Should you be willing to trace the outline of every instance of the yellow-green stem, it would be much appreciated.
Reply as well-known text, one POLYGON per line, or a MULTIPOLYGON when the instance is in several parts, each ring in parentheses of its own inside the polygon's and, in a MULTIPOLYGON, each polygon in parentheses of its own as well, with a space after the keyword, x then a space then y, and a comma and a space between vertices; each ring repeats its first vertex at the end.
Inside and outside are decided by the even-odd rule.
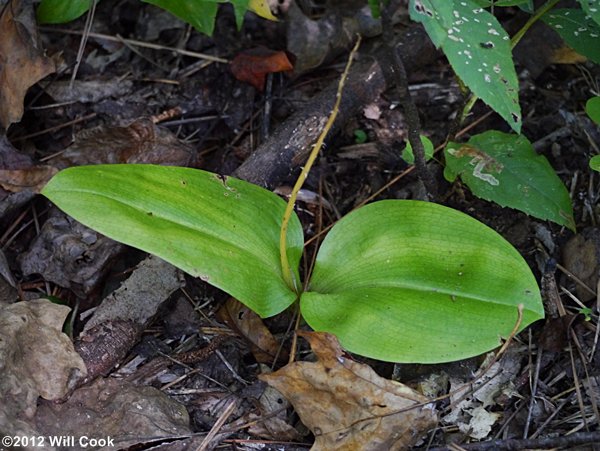
POLYGON ((289 198, 283 218, 280 233, 280 257, 283 276, 288 286, 296 292, 300 292, 300 287, 291 270, 287 256, 287 233, 289 222, 291 218, 297 198, 298 194, 314 163, 328 133, 333 125, 338 113, 343 89, 352 61, 361 41, 361 37, 359 35, 357 41, 351 52, 344 71, 339 82, 334 106, 323 129, 318 138, 293 188, 289 198))

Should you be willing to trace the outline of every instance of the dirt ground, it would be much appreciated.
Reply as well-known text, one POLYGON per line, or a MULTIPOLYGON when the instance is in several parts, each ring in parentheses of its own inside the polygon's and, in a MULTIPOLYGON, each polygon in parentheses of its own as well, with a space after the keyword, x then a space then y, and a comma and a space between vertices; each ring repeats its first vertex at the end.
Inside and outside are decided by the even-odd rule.
MULTIPOLYGON (((51 314, 41 305, 15 315, 28 315, 31 330, 3 339, 12 350, 0 346, 0 371, 14 371, 1 388, 5 396, 0 433, 113 437, 118 443, 105 449, 311 449, 316 433, 301 422, 288 400, 257 377, 284 366, 294 345, 298 362, 316 360, 304 338, 293 342, 296 314, 291 310, 264 321, 218 289, 78 224, 36 193, 56 170, 76 165, 143 162, 195 167, 241 178, 267 187, 286 197, 329 109, 355 33, 366 35, 344 95, 339 118, 316 165, 307 180, 297 208, 307 238, 314 237, 354 208, 373 199, 423 199, 425 194, 413 168, 399 157, 408 133, 399 99, 375 57, 382 41, 375 24, 358 19, 358 9, 334 2, 289 13, 279 22, 270 22, 249 14, 239 32, 229 5, 221 8, 213 37, 207 37, 150 4, 129 0, 103 0, 96 11, 90 33, 82 43, 85 17, 69 24, 39 27, 40 42, 57 69, 28 89, 22 119, 9 128, 0 145, 3 170, 19 170, 18 181, 0 191, 1 304, 51 298, 56 309, 51 314), (231 61, 243 54, 263 61, 267 51, 286 51, 295 70, 268 74, 254 86, 233 73, 231 61), (73 375, 54 376, 53 363, 30 368, 27 359, 61 349, 60 358, 79 369, 79 362, 58 334, 66 316, 65 328, 87 368, 86 384, 73 375), (48 394, 33 388, 36 378, 72 381, 48 394)), ((523 331, 494 362, 484 356, 450 364, 414 365, 385 363, 354 356, 353 361, 367 365, 383 378, 399 381, 435 401, 436 425, 420 431, 410 449, 597 449, 600 438, 597 282, 600 265, 599 178, 588 166, 589 157, 599 153, 600 131, 582 111, 586 100, 600 89, 600 71, 596 65, 565 54, 556 37, 540 27, 515 52, 525 135, 549 161, 570 192, 578 233, 474 197, 463 184, 444 181, 441 151, 428 165, 438 184, 438 202, 463 211, 497 231, 519 250, 531 267, 541 287, 548 318, 523 331)), ((403 45, 411 92, 426 133, 437 147, 444 143, 463 98, 447 60, 433 49, 402 8, 394 19, 396 37, 403 45)), ((511 131, 507 125, 480 102, 459 131, 460 140, 489 129, 511 131)), ((523 22, 518 10, 510 7, 499 16, 509 30, 523 22)), ((0 335, 12 328, 7 312, 0 319, 0 335)), ((305 251, 310 260, 316 239, 305 251)), ((80 449, 76 443, 56 449, 80 449)), ((238 63, 245 69, 256 61, 238 63)))

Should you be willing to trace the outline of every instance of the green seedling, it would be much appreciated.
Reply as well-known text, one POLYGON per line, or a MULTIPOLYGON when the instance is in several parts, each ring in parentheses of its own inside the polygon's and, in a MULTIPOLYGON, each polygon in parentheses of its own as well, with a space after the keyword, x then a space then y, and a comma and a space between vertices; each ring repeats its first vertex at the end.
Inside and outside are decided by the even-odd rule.
MULTIPOLYGON (((544 316, 539 291, 531 271, 515 249, 494 231, 464 214, 439 205, 414 201, 378 201, 348 214, 332 228, 319 249, 314 270, 302 279, 298 268, 304 243, 301 224, 294 212, 272 193, 242 181, 192 169, 149 166, 117 165, 66 169, 53 178, 42 192, 73 217, 111 237, 154 254, 230 293, 263 317, 275 315, 297 302, 304 319, 313 329, 335 333, 348 350, 381 360, 411 362, 443 362, 479 354, 499 345, 501 337, 508 337, 517 321, 517 306, 524 306, 521 328, 544 316)), ((410 17, 423 24, 434 44, 442 49, 463 85, 473 94, 463 117, 479 97, 504 119, 517 134, 521 128, 518 86, 511 50, 535 21, 541 19, 558 31, 568 44, 591 60, 598 63, 598 9, 589 1, 580 0, 583 10, 553 10, 558 0, 550 0, 533 12, 531 0, 410 0, 410 17), (532 12, 530 19, 511 39, 493 15, 494 7, 517 6, 532 12)), ((566 189, 545 158, 536 154, 526 137, 491 131, 474 136, 466 143, 449 142, 444 152, 446 160, 445 176, 450 181, 459 177, 476 195, 574 229, 572 206, 566 189)), ((194 26, 202 32, 212 33, 217 1, 197 1, 205 10, 202 18, 189 11, 170 11, 188 21, 198 17, 194 26)), ((240 0, 233 2, 239 22, 249 3, 240 0)), ((69 2, 77 11, 69 13, 71 17, 86 9, 89 2, 69 2)), ((596 100, 586 108, 591 118, 597 118, 596 100)), ((59 0, 42 0, 40 11, 46 6, 59 0)), ((590 165, 600 168, 600 157, 593 158, 590 165)), ((178 3, 150 1, 162 7, 178 3)), ((370 2, 375 14, 381 4, 370 2)))
MULTIPOLYGON (((520 254, 495 231, 461 212, 433 203, 405 200, 389 200, 372 203, 348 214, 332 228, 319 248, 313 271, 302 279, 299 269, 304 243, 302 227, 293 209, 295 198, 337 114, 346 67, 332 113, 293 190, 287 205, 273 193, 244 181, 195 169, 146 165, 116 165, 69 168, 58 173, 41 192, 75 219, 114 239, 156 255, 232 295, 262 317, 274 316, 297 302, 304 320, 315 330, 334 333, 347 350, 384 361, 432 363, 450 361, 477 355, 499 346, 504 338, 545 316, 536 280, 520 254)), ((510 98, 498 103, 516 128, 520 127, 520 118, 509 91, 492 94, 510 98)), ((513 86, 509 65, 502 66, 500 82, 513 86)), ((493 38, 489 38, 494 45, 503 46, 493 38)))
MULTIPOLYGON (((425 136, 421 135, 420 138, 423 145, 425 156, 425 160, 428 161, 433 157, 434 152, 434 148, 433 144, 430 139, 425 136)), ((406 140, 406 145, 401 154, 402 159, 409 164, 414 164, 414 159, 415 161, 413 150, 410 141, 406 140)))
POLYGON ((275 315, 298 301, 304 319, 315 330, 335 333, 347 350, 382 360, 409 362, 438 362, 455 360, 479 354, 498 346, 502 337, 508 337, 517 320, 519 303, 524 306, 521 328, 544 316, 540 295, 534 276, 518 252, 496 232, 465 214, 437 204, 415 201, 390 200, 373 203, 352 212, 334 226, 321 245, 312 275, 302 284, 298 269, 303 246, 303 231, 298 217, 293 212, 287 231, 286 258, 293 275, 290 285, 280 265, 279 241, 282 219, 286 205, 278 196, 264 189, 240 180, 194 169, 145 165, 110 165, 71 168, 60 171, 41 192, 72 217, 114 239, 154 254, 232 295, 263 317, 275 315))
POLYGON ((367 134, 364 130, 360 129, 356 129, 354 132, 355 142, 357 144, 362 144, 366 143, 368 139, 368 135, 367 134))

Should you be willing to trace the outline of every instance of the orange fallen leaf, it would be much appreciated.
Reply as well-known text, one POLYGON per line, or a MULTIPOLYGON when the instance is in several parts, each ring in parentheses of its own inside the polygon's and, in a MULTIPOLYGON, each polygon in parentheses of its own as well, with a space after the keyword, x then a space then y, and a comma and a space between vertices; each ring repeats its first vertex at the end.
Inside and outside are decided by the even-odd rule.
POLYGON ((289 364, 274 373, 259 375, 260 379, 277 389, 291 402, 302 421, 314 433, 315 441, 312 450, 400 450, 407 449, 437 424, 437 415, 434 407, 426 397, 404 385, 378 376, 369 366, 353 361, 344 354, 334 335, 318 332, 298 332, 299 335, 307 339, 317 357, 318 362, 297 362, 289 364))
POLYGON ((12 0, 0 10, 0 72, 0 124, 5 128, 21 119, 24 110, 23 101, 28 88, 55 71, 54 62, 49 58, 45 57, 39 43, 35 22, 32 2, 23 2, 19 0, 12 0))
POLYGON ((290 71, 293 70, 293 66, 285 52, 281 51, 274 51, 263 48, 256 48, 238 54, 231 63, 231 70, 233 74, 238 80, 252 84, 258 91, 263 91, 265 82, 266 74, 271 73, 290 71))

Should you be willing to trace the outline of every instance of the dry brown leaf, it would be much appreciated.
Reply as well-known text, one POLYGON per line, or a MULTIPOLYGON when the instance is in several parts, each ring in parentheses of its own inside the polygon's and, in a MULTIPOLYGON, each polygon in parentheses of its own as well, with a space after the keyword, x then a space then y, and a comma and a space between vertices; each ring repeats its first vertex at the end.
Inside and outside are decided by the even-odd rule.
POLYGON ((280 344, 274 337, 258 315, 234 298, 229 298, 228 300, 218 312, 218 317, 250 342, 252 346, 252 352, 256 360, 260 363, 271 364, 276 357, 285 360, 289 357, 286 350, 281 348, 280 344))
POLYGON ((264 90, 266 74, 271 73, 291 71, 293 66, 285 52, 281 51, 274 51, 263 48, 256 48, 238 54, 231 63, 231 70, 233 74, 237 79, 251 84, 260 91, 264 90))
POLYGON ((0 12, 0 75, 0 124, 5 128, 21 119, 24 110, 23 101, 28 88, 56 70, 52 60, 44 56, 40 46, 34 19, 33 3, 19 0, 11 0, 0 12))
POLYGON ((188 166, 193 159, 193 149, 180 141, 168 129, 156 126, 149 119, 143 118, 137 120, 126 126, 100 126, 80 133, 73 144, 58 157, 52 160, 52 164, 62 169, 70 166, 102 164, 131 163, 139 164, 143 163, 182 166, 188 166))
MULTIPOLYGON (((578 278, 586 284, 588 288, 595 289, 598 283, 598 276, 600 268, 600 230, 596 227, 588 227, 580 232, 569 240, 563 248, 563 265, 578 278)), ((576 287, 577 296, 582 302, 586 302, 594 298, 593 292, 578 284, 576 287)))
POLYGON ((70 311, 68 307, 55 304, 45 299, 0 305, 0 400, 0 432, 13 435, 32 434, 38 436, 33 419, 36 412, 38 396, 51 400, 58 400, 64 397, 86 373, 86 368, 81 358, 75 351, 71 342, 61 329, 66 317, 70 311))
POLYGON ((11 144, 6 135, 0 134, 0 168, 7 169, 20 169, 32 166, 32 161, 30 157, 20 152, 11 144))
POLYGON ((55 167, 44 165, 40 166, 33 166, 22 169, 0 169, 0 186, 10 192, 19 192, 27 190, 38 193, 46 184, 58 171, 55 167))
POLYGON ((48 219, 43 225, 39 234, 30 244, 29 249, 18 256, 18 261, 23 275, 40 274, 46 280, 70 289, 80 297, 84 297, 95 290, 102 282, 110 269, 110 263, 123 251, 124 246, 84 226, 65 214, 55 209, 51 211, 48 219))
POLYGON ((278 390, 293 404, 302 421, 315 435, 313 450, 403 450, 415 443, 429 429, 437 425, 437 415, 433 406, 426 397, 404 385, 378 376, 369 366, 353 361, 345 355, 334 335, 320 332, 298 332, 308 340, 314 353, 318 358, 318 362, 297 362, 289 364, 275 373, 258 376, 278 390))
MULTIPOLYGON (((148 386, 137 386, 128 381, 113 378, 101 379, 89 385, 78 388, 66 402, 60 404, 52 403, 42 403, 39 407, 35 419, 41 435, 85 437, 92 439, 103 439, 110 438, 114 445, 102 449, 127 449, 135 444, 144 443, 155 437, 189 435, 189 417, 185 407, 156 388, 148 386)), ((89 449, 78 445, 77 437, 74 446, 60 449, 80 450, 89 449)))

